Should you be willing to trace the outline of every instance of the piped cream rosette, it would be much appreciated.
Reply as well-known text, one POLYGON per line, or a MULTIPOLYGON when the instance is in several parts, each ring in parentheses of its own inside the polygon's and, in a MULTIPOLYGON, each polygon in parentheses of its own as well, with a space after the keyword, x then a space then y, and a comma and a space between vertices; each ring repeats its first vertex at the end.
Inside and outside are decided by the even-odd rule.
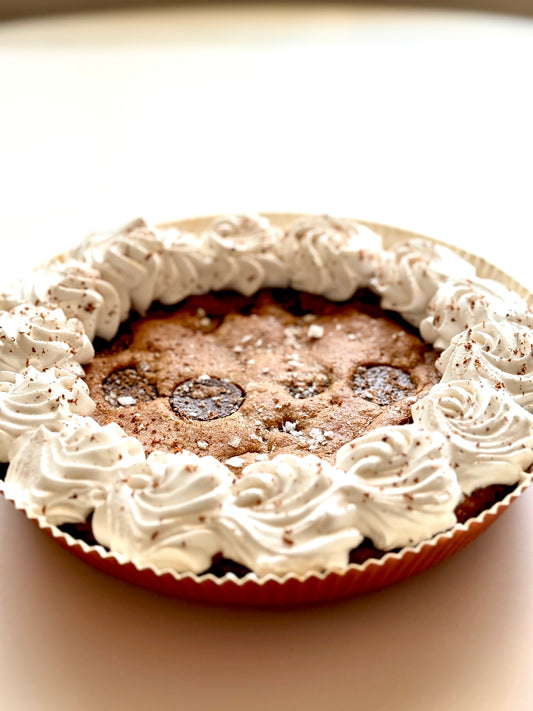
POLYGON ((52 261, 0 295, 0 431, 0 455, 10 463, 3 486, 5 495, 68 548, 106 570, 156 589, 215 600, 277 602, 320 599, 369 590, 419 571, 468 542, 530 483, 533 454, 532 316, 523 289, 479 258, 459 254, 438 242, 386 227, 324 216, 232 215, 153 228, 138 219, 115 232, 92 234, 70 253, 52 261), (144 315, 154 300, 171 305, 193 294, 229 287, 249 296, 261 288, 288 286, 338 300, 349 299, 359 287, 369 287, 381 297, 382 308, 395 310, 442 352, 438 364, 443 380, 413 407, 413 425, 379 428, 341 447, 335 467, 315 456, 282 455, 248 465, 238 480, 221 461, 188 453, 144 455, 141 444, 114 424, 102 427, 89 417, 93 411, 81 368, 93 355, 91 340, 96 336, 111 340, 132 309, 144 315), (455 508, 465 494, 494 483, 518 486, 511 498, 466 525, 456 525, 455 508), (217 553, 253 571, 240 580, 230 573, 219 579, 203 574, 217 553), (366 538, 389 555, 359 566, 349 563, 350 552, 366 538), (59 525, 84 522, 89 516, 98 545, 90 546, 57 529, 59 525))

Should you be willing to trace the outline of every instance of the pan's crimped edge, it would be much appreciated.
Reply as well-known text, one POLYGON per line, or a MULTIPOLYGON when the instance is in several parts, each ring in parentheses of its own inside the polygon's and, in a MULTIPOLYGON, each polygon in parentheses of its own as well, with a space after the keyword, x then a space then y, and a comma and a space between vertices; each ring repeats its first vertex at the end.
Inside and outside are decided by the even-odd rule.
POLYGON ((368 559, 363 565, 352 564, 343 569, 337 569, 319 574, 311 573, 301 576, 293 574, 281 577, 269 575, 259 579, 252 575, 239 579, 233 575, 217 578, 211 575, 178 574, 170 570, 159 570, 153 566, 141 566, 121 560, 119 556, 106 550, 101 545, 91 546, 50 524, 42 517, 31 517, 24 509, 8 499, 44 532, 58 542, 63 548, 94 567, 125 581, 162 594, 205 602, 238 605, 279 606, 319 602, 345 597, 366 594, 401 581, 427 569, 449 557, 473 541, 491 525, 533 482, 529 474, 523 482, 502 500, 476 517, 414 547, 406 547, 398 553, 389 553, 380 559, 368 559))

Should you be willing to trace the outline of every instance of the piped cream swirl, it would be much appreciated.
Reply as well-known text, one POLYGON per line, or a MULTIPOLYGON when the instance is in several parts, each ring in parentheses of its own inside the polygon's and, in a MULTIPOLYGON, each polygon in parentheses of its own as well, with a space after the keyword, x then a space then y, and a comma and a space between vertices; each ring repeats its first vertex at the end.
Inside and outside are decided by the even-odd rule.
POLYGON ((464 330, 477 324, 490 321, 499 323, 508 320, 520 325, 533 326, 533 316, 525 301, 498 282, 487 279, 451 279, 441 284, 429 303, 427 316, 422 320, 419 327, 422 338, 439 350, 443 350, 449 346, 453 338, 464 330))
POLYGON ((220 552, 221 541, 215 531, 213 520, 220 515, 221 507, 229 495, 232 478, 228 469, 212 457, 199 457, 186 451, 180 454, 153 453, 147 460, 150 471, 130 479, 124 476, 115 482, 105 501, 95 512, 93 519, 93 533, 99 542, 109 547, 124 559, 143 565, 155 565, 163 569, 169 568, 179 572, 183 571, 202 572, 210 567, 213 555, 220 552))
POLYGON ((113 285, 101 278, 99 271, 80 261, 56 259, 32 274, 25 284, 23 291, 26 301, 36 306, 45 306, 49 308, 60 307, 68 318, 78 318, 82 323, 88 338, 92 341, 96 335, 110 341, 116 334, 120 324, 120 300, 117 292, 113 285))
POLYGON ((165 257, 166 269, 162 274, 157 294, 158 300, 165 304, 177 303, 190 295, 207 293, 212 287, 214 269, 214 254, 205 234, 194 234, 171 228, 160 232, 165 248, 165 257))
POLYGON ((24 293, 24 287, 25 281, 21 278, 20 278, 10 284, 0 292, 0 311, 7 311, 27 301, 24 293))
POLYGON ((212 222, 204 235, 207 246, 213 254, 213 269, 211 290, 233 289, 249 297, 261 288, 270 287, 285 287, 289 284, 288 266, 281 254, 281 248, 284 238, 284 233, 282 229, 271 224, 267 217, 257 215, 225 215, 212 222))
POLYGON ((53 431, 58 431, 69 416, 75 414, 87 416, 93 413, 95 406, 88 393, 88 388, 84 381, 67 371, 56 368, 50 368, 42 372, 30 366, 21 373, 6 371, 0 371, 0 461, 5 462, 9 461, 11 449, 15 440, 24 433, 33 430, 42 425, 53 431))
POLYGON ((45 516, 49 523, 59 525, 66 523, 83 523, 97 505, 104 501, 110 488, 115 481, 146 469, 144 452, 137 439, 127 436, 115 422, 102 427, 89 417, 70 417, 58 432, 53 432, 42 425, 18 438, 12 449, 12 459, 7 471, 4 489, 6 496, 24 508, 32 516, 45 516))
POLYGON ((397 311, 408 322, 417 327, 425 316, 430 301, 440 285, 451 276, 474 276, 475 272, 473 266, 441 245, 420 239, 413 239, 392 247, 378 264, 376 275, 372 282, 372 286, 377 293, 381 295, 381 308, 397 311))
POLYGON ((486 382, 460 380, 441 384, 433 388, 430 394, 414 405, 412 409, 414 422, 428 431, 438 431, 447 438, 450 461, 454 469, 463 493, 470 494, 476 489, 498 483, 510 485, 519 482, 533 462, 533 418, 506 393, 495 389, 486 382))
POLYGON ((487 321, 476 325, 455 337, 448 348, 441 354, 436 364, 437 368, 442 374, 442 383, 460 379, 478 380, 482 379, 487 381, 497 388, 506 390, 519 404, 530 412, 533 412, 533 331, 526 327, 520 326, 512 322, 501 321, 497 322, 487 321))
POLYGON ((462 497, 456 476, 448 460, 446 439, 439 433, 426 431, 413 425, 404 425, 377 429, 341 447, 337 455, 337 466, 350 475, 352 490, 351 501, 357 505, 359 530, 380 549, 389 550, 415 544, 453 526, 457 522, 454 510, 462 497))
POLYGON ((292 572, 320 571, 329 567, 345 566, 348 562, 349 551, 363 540, 356 525, 357 521, 355 506, 350 503, 344 487, 345 477, 313 454, 302 458, 291 455, 279 455, 270 461, 258 462, 248 466, 232 488, 233 498, 223 508, 219 522, 222 529, 223 551, 226 556, 245 565, 261 576, 270 573, 281 575, 292 572))
POLYGON ((283 248, 284 258, 290 266, 290 285, 295 289, 322 295, 334 301, 341 301, 351 298, 358 288, 368 286, 375 273, 377 264, 383 253, 381 238, 368 228, 352 220, 325 216, 299 218, 288 227, 283 248))
POLYGON ((80 365, 89 362, 94 355, 94 349, 79 320, 74 318, 67 318, 60 308, 51 309, 29 305, 21 305, 0 314, 0 370, 19 372, 31 365, 41 370, 55 366, 70 370, 77 374, 84 374, 80 365))
POLYGON ((166 267, 163 241, 161 236, 142 219, 136 219, 115 232, 89 235, 75 252, 76 256, 98 270, 104 280, 110 283, 116 291, 120 300, 120 321, 126 320, 131 308, 144 315, 154 300, 166 267))

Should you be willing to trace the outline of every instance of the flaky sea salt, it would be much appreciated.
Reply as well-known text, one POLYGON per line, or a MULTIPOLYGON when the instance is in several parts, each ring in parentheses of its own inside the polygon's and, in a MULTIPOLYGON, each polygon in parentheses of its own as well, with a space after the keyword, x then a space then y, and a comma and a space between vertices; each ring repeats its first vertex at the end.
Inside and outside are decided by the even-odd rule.
POLYGON ((297 429, 298 422, 293 422, 286 420, 283 425, 283 431, 284 431, 296 437, 301 437, 304 433, 297 429))
POLYGON ((202 450, 207 450, 208 446, 208 444, 206 441, 200 440, 196 442, 198 443, 197 444, 198 448, 202 450))
POLYGON ((125 407, 128 406, 133 406, 137 404, 137 400, 134 397, 130 396, 119 396, 117 399, 118 404, 125 407))
POLYGON ((308 338, 313 339, 319 339, 323 337, 324 333, 324 327, 317 324, 311 324, 307 330, 307 334, 308 338))
POLYGON ((284 328, 284 339, 283 344, 285 347, 289 347, 297 349, 301 349, 301 344, 298 339, 301 337, 301 327, 296 325, 292 325, 284 328))
POLYGON ((236 456, 226 459, 224 463, 229 466, 236 468, 240 468, 241 467, 245 464, 245 460, 244 459, 237 456, 236 456))
POLYGON ((324 441, 325 437, 321 429, 317 428, 312 428, 309 433, 310 438, 316 442, 318 443, 322 443, 324 441))

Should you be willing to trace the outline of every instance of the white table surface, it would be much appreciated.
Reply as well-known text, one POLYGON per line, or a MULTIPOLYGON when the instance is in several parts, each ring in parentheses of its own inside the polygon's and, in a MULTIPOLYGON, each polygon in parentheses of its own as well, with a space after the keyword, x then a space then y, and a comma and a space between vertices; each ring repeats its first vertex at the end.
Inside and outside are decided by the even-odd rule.
MULTIPOLYGON (((533 21, 485 15, 367 8, 320 9, 158 10, 37 20, 0 26, 0 252, 4 269, 12 277, 49 255, 70 246, 96 227, 112 227, 140 214, 158 220, 229 211, 330 212, 393 224, 441 238, 483 255, 532 289, 533 99, 533 21)), ((368 597, 300 609, 234 610, 170 599, 140 590, 93 570, 60 549, 1 499, 0 503, 0 708, 9 710, 170 709, 390 711, 529 711, 533 706, 532 646, 533 642, 533 492, 529 491, 484 535, 464 551, 422 575, 368 597)))

